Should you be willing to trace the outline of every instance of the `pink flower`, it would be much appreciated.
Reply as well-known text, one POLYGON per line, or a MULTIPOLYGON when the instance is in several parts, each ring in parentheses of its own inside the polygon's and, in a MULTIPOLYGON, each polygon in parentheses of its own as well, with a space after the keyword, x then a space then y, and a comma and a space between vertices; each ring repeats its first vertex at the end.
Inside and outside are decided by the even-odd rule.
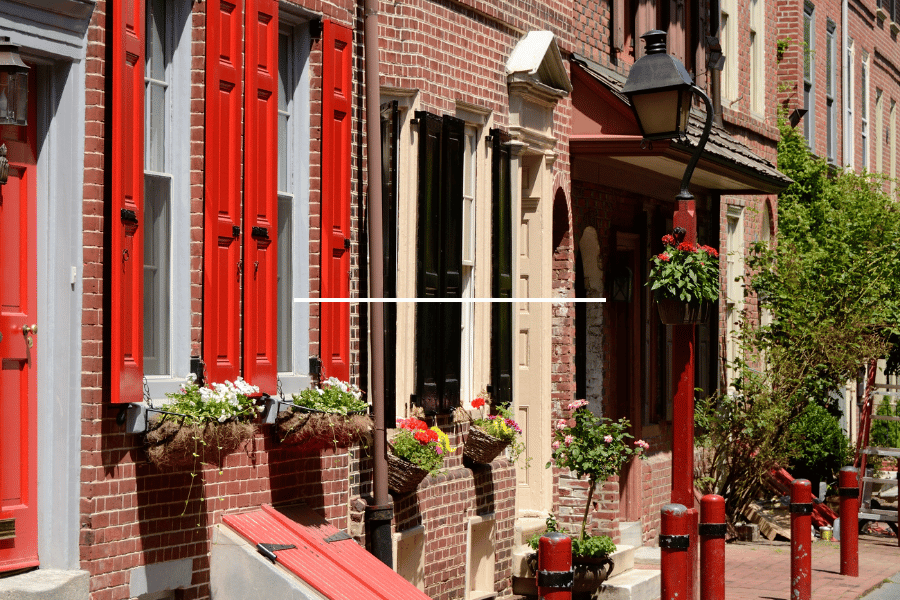
POLYGON ((580 408, 588 405, 588 401, 584 399, 580 400, 576 400, 572 402, 568 406, 569 410, 576 410, 580 408))
POLYGON ((557 430, 562 430, 566 428, 567 424, 566 420, 562 419, 561 419, 557 422, 556 427, 557 430))
POLYGON ((646 442, 643 440, 637 440, 633 443, 637 446, 645 450, 649 449, 650 445, 646 442))
POLYGON ((443 454, 443 450, 441 446, 440 445, 436 445, 438 446, 435 446, 435 450, 436 454, 440 455, 443 454))
POLYGON ((604 435, 604 440, 606 443, 610 443, 613 441, 613 437, 610 435, 606 435, 605 437, 604 435))
POLYGON ((564 442, 566 446, 568 446, 572 444, 574 440, 573 436, 571 435, 567 435, 565 438, 564 442))
POLYGON ((558 441, 554 441, 551 445, 552 449, 554 450, 558 450, 560 446, 560 442, 558 441))

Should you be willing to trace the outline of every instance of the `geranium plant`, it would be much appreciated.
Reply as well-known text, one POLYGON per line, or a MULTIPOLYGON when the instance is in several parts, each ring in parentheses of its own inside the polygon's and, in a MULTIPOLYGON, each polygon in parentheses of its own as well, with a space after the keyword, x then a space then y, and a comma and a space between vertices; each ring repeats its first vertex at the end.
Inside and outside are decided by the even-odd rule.
POLYGON ((632 441, 633 437, 628 431, 631 422, 623 418, 616 421, 595 415, 588 407, 588 400, 576 400, 567 405, 572 417, 557 421, 552 442, 552 461, 546 464, 548 468, 553 464, 570 470, 580 478, 588 476, 590 484, 582 520, 581 534, 577 543, 573 540, 573 549, 577 547, 593 553, 585 556, 597 556, 592 552, 602 552, 604 544, 588 541, 592 536, 588 535, 588 519, 596 486, 620 472, 623 466, 636 456, 643 459, 649 445, 642 440, 632 441))
POLYGON ((720 293, 718 253, 716 249, 705 245, 697 245, 683 240, 685 233, 684 228, 675 228, 673 234, 668 234, 661 237, 665 247, 663 252, 652 257, 648 283, 657 300, 672 299, 690 303, 710 302, 718 300, 720 293))
POLYGON ((245 420, 255 417, 264 408, 257 405, 255 395, 259 394, 259 388, 248 383, 239 376, 234 382, 212 383, 202 387, 197 384, 195 374, 189 374, 180 391, 166 394, 171 401, 166 407, 166 412, 175 414, 164 414, 163 419, 179 419, 183 417, 185 424, 202 424, 215 421, 221 423, 231 419, 245 420))
POLYGON ((399 419, 397 423, 399 431, 395 434, 391 441, 391 447, 394 454, 399 457, 406 460, 431 474, 437 473, 443 465, 444 458, 456 450, 451 447, 448 436, 437 427, 428 427, 427 423, 415 417, 411 417, 407 419, 399 419))

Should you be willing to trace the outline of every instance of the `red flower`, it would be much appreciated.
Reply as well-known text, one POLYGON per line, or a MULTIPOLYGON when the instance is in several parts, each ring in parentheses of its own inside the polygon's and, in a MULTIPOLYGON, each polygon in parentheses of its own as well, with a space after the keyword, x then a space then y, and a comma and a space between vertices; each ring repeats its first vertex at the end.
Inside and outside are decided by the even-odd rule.
POLYGON ((674 246, 675 244, 675 240, 674 236, 670 234, 667 234, 662 237, 662 242, 667 246, 674 246))
POLYGON ((670 260, 670 258, 668 254, 664 252, 657 256, 658 259, 665 262, 670 260))
POLYGON ((682 242, 678 245, 677 250, 682 251, 695 252, 696 250, 695 246, 689 242, 682 242))
POLYGON ((704 246, 700 246, 700 249, 704 251, 710 255, 710 256, 718 258, 718 253, 716 249, 711 247, 707 245, 702 245, 704 246))
POLYGON ((424 445, 429 443, 438 441, 438 434, 430 429, 423 430, 419 430, 414 433, 414 437, 420 444, 424 445))
POLYGON ((428 430, 427 424, 423 421, 414 417, 411 417, 407 419, 398 419, 398 426, 401 428, 414 431, 419 430, 428 430))
POLYGON ((472 401, 472 404, 473 408, 480 408, 484 406, 485 405, 485 401, 483 398, 479 397, 472 401))

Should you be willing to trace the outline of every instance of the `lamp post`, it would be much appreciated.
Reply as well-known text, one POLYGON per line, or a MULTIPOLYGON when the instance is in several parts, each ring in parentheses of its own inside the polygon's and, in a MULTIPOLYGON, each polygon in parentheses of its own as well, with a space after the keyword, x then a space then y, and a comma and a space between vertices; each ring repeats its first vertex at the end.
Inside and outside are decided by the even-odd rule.
MULTIPOLYGON (((28 88, 27 77, 29 68, 21 59, 17 45, 10 43, 10 38, 3 35, 0 39, 0 126, 4 125, 27 126, 27 102, 28 88)), ((0 185, 6 184, 8 176, 9 163, 6 157, 7 151, 7 146, 0 141, 0 185)))
MULTIPOLYGON (((694 197, 688 189, 691 178, 708 139, 713 119, 713 108, 709 97, 696 86, 680 61, 666 52, 666 32, 653 29, 642 36, 646 44, 646 54, 633 65, 622 92, 628 96, 645 141, 685 138, 693 94, 702 98, 706 107, 706 121, 699 141, 687 164, 676 200, 678 204, 674 217, 674 226, 685 229, 684 241, 696 244, 696 209, 694 197)), ((694 362, 695 330, 693 325, 675 325, 673 332, 673 373, 677 376, 673 407, 673 451, 671 503, 687 507, 690 530, 689 568, 687 589, 681 591, 681 597, 694 598, 697 567, 697 533, 698 515, 694 507, 693 489, 694 401, 694 362)))

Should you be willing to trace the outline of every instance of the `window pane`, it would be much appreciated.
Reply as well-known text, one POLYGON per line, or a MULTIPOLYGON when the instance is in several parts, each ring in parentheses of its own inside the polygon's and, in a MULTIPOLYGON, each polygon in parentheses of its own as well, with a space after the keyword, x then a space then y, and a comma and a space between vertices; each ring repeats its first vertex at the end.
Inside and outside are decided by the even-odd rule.
POLYGON ((154 82, 149 82, 148 87, 146 114, 147 138, 146 142, 145 169, 158 172, 166 172, 165 155, 165 96, 166 92, 165 87, 154 82))
POLYGON ((293 89, 290 60, 291 54, 291 44, 289 35, 283 34, 279 37, 278 123, 278 191, 288 191, 288 126, 289 122, 288 101, 288 92, 293 89))
POLYGON ((292 317, 293 295, 292 268, 292 250, 293 197, 279 196, 278 205, 278 269, 277 292, 278 321, 277 352, 278 360, 277 371, 282 372, 293 372, 292 363, 293 357, 291 344, 293 321, 292 317))
POLYGON ((146 76, 163 82, 166 78, 165 74, 167 50, 166 43, 166 25, 168 18, 165 0, 152 0, 148 17, 147 43, 148 47, 146 54, 147 59, 146 76))
POLYGON ((144 200, 145 212, 144 257, 144 370, 147 375, 169 375, 170 319, 170 198, 171 180, 167 177, 147 174, 145 178, 145 196, 144 200))

